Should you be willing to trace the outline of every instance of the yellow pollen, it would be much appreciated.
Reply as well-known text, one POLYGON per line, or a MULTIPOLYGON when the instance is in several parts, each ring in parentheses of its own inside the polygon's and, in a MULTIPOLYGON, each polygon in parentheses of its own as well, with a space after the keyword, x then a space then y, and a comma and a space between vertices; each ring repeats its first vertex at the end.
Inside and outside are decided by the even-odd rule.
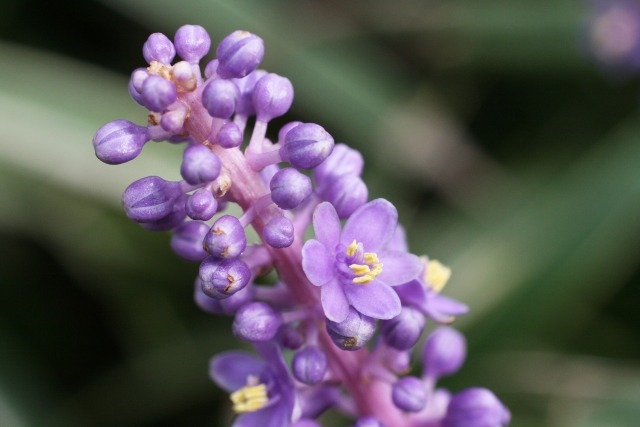
POLYGON ((245 413, 257 411, 265 407, 268 401, 266 386, 265 384, 260 384, 253 386, 246 386, 236 391, 229 396, 233 404, 233 410, 237 413, 245 413))
POLYGON ((357 264, 351 264, 349 267, 353 272, 355 275, 360 276, 367 274, 371 272, 369 265, 363 264, 365 265, 357 264))
POLYGON ((425 282, 434 290, 437 292, 441 291, 447 283, 451 275, 451 269, 443 264, 436 260, 430 260, 427 265, 426 271, 424 277, 425 282))
POLYGON ((354 255, 356 252, 358 244, 357 243, 355 239, 346 249, 346 255, 350 257, 354 255))
POLYGON ((370 265, 374 265, 379 263, 379 260, 376 253, 372 253, 368 252, 363 255, 365 263, 370 265))

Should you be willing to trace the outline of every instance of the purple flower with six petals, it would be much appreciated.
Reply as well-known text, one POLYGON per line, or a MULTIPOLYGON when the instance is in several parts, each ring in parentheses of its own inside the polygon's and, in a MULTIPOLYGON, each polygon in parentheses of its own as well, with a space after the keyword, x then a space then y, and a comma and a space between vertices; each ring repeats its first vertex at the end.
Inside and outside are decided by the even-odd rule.
POLYGON ((306 241, 302 251, 302 264, 304 272, 312 284, 321 287, 321 301, 325 317, 334 322, 341 322, 345 320, 351 306, 363 315, 378 319, 391 319, 400 313, 401 303, 397 293, 390 287, 404 284, 416 278, 422 269, 422 264, 417 256, 403 251, 386 250, 385 247, 392 237, 397 226, 397 209, 385 199, 376 199, 358 208, 349 218, 342 229, 336 210, 330 203, 324 202, 317 207, 313 215, 313 226, 317 238, 306 241))

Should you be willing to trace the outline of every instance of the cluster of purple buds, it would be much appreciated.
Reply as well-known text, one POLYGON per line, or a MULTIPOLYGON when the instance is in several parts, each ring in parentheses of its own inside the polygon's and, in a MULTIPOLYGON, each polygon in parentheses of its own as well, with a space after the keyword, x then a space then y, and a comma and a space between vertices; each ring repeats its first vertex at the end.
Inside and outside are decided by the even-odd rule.
POLYGON ((287 78, 258 69, 264 53, 264 41, 254 34, 239 30, 224 38, 201 74, 201 61, 209 52, 211 43, 208 33, 198 25, 186 25, 177 30, 173 42, 160 32, 151 35, 142 48, 148 67, 133 71, 128 90, 135 101, 150 110, 146 127, 123 120, 110 121, 98 130, 92 142, 98 159, 114 165, 135 159, 150 140, 185 144, 180 171, 183 181, 173 182, 154 176, 141 178, 125 189, 122 201, 126 215, 149 230, 172 230, 171 247, 182 258, 201 263, 195 283, 195 302, 207 312, 234 316, 233 333, 238 339, 252 344, 258 355, 234 351, 212 357, 209 376, 230 394, 231 409, 238 414, 234 426, 319 426, 317 418, 331 408, 352 417, 356 426, 388 426, 498 427, 508 425, 510 414, 503 404, 486 388, 470 388, 453 394, 436 386, 439 379, 458 371, 466 355, 464 336, 450 327, 438 327, 427 337, 424 345, 418 345, 428 322, 447 324, 468 311, 465 305, 440 293, 451 272, 438 261, 410 254, 395 206, 385 199, 368 200, 368 189, 360 177, 364 163, 360 153, 335 140, 320 124, 293 122, 279 128, 275 142, 267 137, 268 123, 287 112, 293 103, 293 86, 287 78), (414 347, 422 347, 423 376, 406 376, 414 347), (262 283, 261 278, 275 269, 277 283, 262 283), (237 205, 242 213, 238 217, 225 211, 229 205, 237 205), (259 239, 247 239, 246 227, 255 229, 259 239))

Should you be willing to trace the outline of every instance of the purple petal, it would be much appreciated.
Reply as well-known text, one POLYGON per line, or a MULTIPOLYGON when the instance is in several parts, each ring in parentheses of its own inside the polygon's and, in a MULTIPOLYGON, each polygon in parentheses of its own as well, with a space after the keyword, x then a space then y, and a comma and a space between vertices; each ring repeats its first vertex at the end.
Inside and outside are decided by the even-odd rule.
POLYGON ((386 248, 387 250, 408 252, 408 246, 406 237, 406 233, 404 227, 399 223, 390 241, 387 243, 386 248))
POLYGON ((403 305, 412 305, 418 307, 422 310, 426 303, 427 297, 425 287, 420 281, 416 279, 404 284, 394 287, 394 289, 398 294, 403 305))
POLYGON ((440 323, 451 323, 454 319, 454 317, 466 314, 469 311, 468 306, 456 300, 439 294, 428 296, 425 303, 418 307, 427 315, 427 316, 440 323))
POLYGON ((237 417, 231 427, 254 427, 258 426, 265 427, 279 427, 291 425, 291 418, 292 408, 282 402, 277 402, 276 404, 258 411, 243 414, 237 417))
POLYGON ((244 352, 234 351, 230 351, 215 356, 210 360, 209 369, 209 374, 213 381, 217 383, 221 388, 229 392, 235 391, 245 386, 249 375, 259 375, 265 366, 264 362, 258 358, 244 352))
POLYGON ((391 286, 401 285, 409 282, 418 277, 424 267, 423 261, 415 255, 406 252, 394 251, 385 251, 378 253, 379 260, 383 264, 382 271, 378 277, 378 279, 391 286))
POLYGON ((349 313, 349 304, 341 283, 337 280, 332 280, 321 287, 321 301, 325 316, 331 321, 339 323, 345 320, 349 313))
POLYGON ((323 243, 329 249, 333 250, 340 240, 340 236, 341 224, 335 209, 329 202, 323 202, 317 206, 313 214, 313 225, 316 239, 323 243))
POLYGON ((321 286, 325 284, 335 276, 334 258, 324 244, 317 240, 311 239, 304 244, 302 251, 302 267, 307 277, 311 283, 317 286, 321 286))
POLYGON ((340 240, 341 243, 348 245, 355 240, 363 244, 365 252, 376 252, 386 244, 392 236, 396 228, 397 222, 397 210, 391 203, 384 199, 376 199, 364 205, 356 210, 347 221, 343 229, 340 240))
POLYGON ((344 290, 350 304, 359 312, 364 315, 377 319, 390 319, 398 315, 401 310, 401 305, 399 297, 391 287, 375 279, 373 282, 363 285, 356 284, 345 286, 344 290))

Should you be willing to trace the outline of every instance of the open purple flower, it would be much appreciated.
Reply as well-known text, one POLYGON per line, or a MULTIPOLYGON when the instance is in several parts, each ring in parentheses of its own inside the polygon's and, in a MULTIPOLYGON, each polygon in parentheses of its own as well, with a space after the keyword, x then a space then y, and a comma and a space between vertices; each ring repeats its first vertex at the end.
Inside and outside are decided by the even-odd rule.
POLYGON ((397 225, 397 210, 391 203, 383 199, 376 199, 358 208, 349 218, 342 229, 335 208, 328 202, 320 203, 313 214, 313 226, 317 237, 305 243, 302 253, 302 264, 304 272, 312 284, 321 287, 321 301, 325 316, 333 322, 341 322, 345 320, 351 306, 363 315, 378 319, 389 319, 399 315, 401 308, 401 303, 397 293, 390 287, 404 284, 416 278, 421 270, 422 264, 417 256, 403 251, 389 251, 384 248, 393 235, 397 225))
POLYGON ((270 343, 256 345, 264 360, 250 354, 239 351, 226 352, 213 357, 210 362, 210 376, 220 387, 231 393, 230 398, 233 404, 233 410, 239 415, 235 420, 232 427, 251 427, 255 426, 274 427, 290 426, 295 399, 293 383, 288 373, 287 367, 278 348, 270 343))
POLYGON ((447 282, 451 274, 451 270, 436 260, 429 260, 425 257, 422 258, 423 270, 419 277, 405 284, 394 288, 404 305, 411 306, 419 310, 426 316, 439 323, 451 323, 456 317, 468 313, 468 307, 464 304, 452 298, 440 294, 440 292, 447 282))

